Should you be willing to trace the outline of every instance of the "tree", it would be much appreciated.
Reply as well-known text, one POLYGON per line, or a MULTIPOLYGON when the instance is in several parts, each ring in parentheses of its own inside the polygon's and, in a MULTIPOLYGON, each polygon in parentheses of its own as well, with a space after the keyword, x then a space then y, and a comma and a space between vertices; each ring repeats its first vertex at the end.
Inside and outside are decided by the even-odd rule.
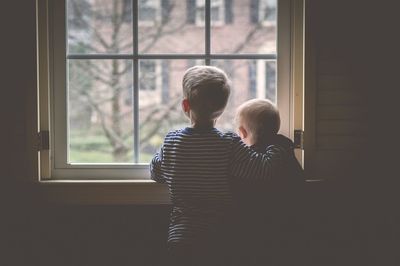
MULTIPOLYGON (((129 162, 129 153, 132 149, 133 122, 132 97, 132 64, 130 60, 117 59, 85 60, 74 59, 69 62, 69 91, 71 124, 79 128, 83 124, 97 124, 101 133, 107 140, 110 150, 103 151, 112 153, 112 162, 129 162), (86 123, 81 122, 86 119, 86 123)), ((108 53, 112 54, 131 53, 133 48, 131 0, 68 0, 68 27, 69 53, 96 54, 108 53)), ((152 10, 151 1, 141 0, 139 10, 143 15, 143 19, 149 18, 140 29, 138 41, 141 53, 150 52, 164 37, 173 36, 178 37, 183 31, 192 29, 187 24, 185 15, 171 17, 177 5, 171 0, 161 0, 162 11, 160 16, 155 15, 158 10, 152 10)), ((168 127, 173 123, 183 121, 180 113, 179 94, 179 89, 175 95, 171 95, 169 103, 163 104, 152 104, 141 106, 139 112, 141 116, 140 131, 146 133, 139 136, 142 149, 146 150, 146 145, 154 136, 158 135, 162 127, 168 127)), ((236 43, 233 49, 234 54, 241 52, 263 27, 260 23, 253 23, 253 27, 241 41, 236 43)), ((138 82, 143 84, 143 79, 138 82)), ((96 150, 102 150, 98 146, 96 150)))

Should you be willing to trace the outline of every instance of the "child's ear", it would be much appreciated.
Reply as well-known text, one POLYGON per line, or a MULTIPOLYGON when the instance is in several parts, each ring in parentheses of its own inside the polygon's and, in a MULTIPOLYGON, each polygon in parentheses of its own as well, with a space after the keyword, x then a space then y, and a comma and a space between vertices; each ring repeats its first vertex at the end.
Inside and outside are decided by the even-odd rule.
POLYGON ((182 101, 182 108, 185 113, 188 113, 190 111, 190 107, 188 99, 184 98, 182 101))
POLYGON ((239 126, 238 130, 239 132, 239 136, 243 139, 247 138, 248 134, 248 133, 244 127, 243 126, 239 126))

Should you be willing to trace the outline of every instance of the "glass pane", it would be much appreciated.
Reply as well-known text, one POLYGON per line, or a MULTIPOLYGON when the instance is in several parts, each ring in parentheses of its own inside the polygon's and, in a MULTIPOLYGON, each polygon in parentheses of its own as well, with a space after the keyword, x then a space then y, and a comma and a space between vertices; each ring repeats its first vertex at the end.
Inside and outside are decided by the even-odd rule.
POLYGON ((272 54, 276 53, 276 38, 277 0, 261 0, 255 1, 251 0, 235 1, 225 1, 211 0, 211 6, 217 6, 221 1, 223 5, 219 10, 219 14, 213 14, 217 9, 211 11, 212 18, 224 18, 217 23, 212 20, 211 27, 211 53, 239 53, 272 54))
POLYGON ((67 28, 68 50, 68 54, 90 54, 113 53, 132 53, 133 36, 132 11, 132 0, 67 0, 67 28))
POLYGON ((247 100, 254 98, 266 98, 276 103, 276 62, 273 60, 212 60, 211 65, 217 66, 225 71, 232 82, 232 88, 230 98, 223 114, 217 121, 217 129, 228 131, 234 131, 234 118, 237 107, 247 100))
POLYGON ((140 60, 139 65, 139 131, 140 145, 139 162, 144 163, 148 163, 161 146, 165 136, 169 131, 185 127, 189 125, 189 121, 184 115, 181 109, 182 91, 182 81, 183 75, 186 69, 197 64, 204 64, 203 60, 140 60))
POLYGON ((139 28, 138 45, 140 53, 204 53, 205 45, 204 13, 199 6, 204 5, 205 0, 190 1, 174 0, 140 0, 138 8, 138 24, 139 28))
POLYGON ((68 60, 68 111, 69 133, 68 137, 69 141, 69 163, 133 163, 133 129, 132 64, 130 60, 68 60))

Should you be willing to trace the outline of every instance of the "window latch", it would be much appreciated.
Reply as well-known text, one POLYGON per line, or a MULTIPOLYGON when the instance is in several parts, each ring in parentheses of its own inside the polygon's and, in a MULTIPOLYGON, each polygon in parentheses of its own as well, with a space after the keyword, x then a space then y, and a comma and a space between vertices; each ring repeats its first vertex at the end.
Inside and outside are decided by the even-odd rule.
POLYGON ((37 150, 40 151, 45 150, 49 150, 49 131, 41 131, 37 133, 37 150))
POLYGON ((304 150, 304 131, 302 130, 294 130, 294 148, 304 150))

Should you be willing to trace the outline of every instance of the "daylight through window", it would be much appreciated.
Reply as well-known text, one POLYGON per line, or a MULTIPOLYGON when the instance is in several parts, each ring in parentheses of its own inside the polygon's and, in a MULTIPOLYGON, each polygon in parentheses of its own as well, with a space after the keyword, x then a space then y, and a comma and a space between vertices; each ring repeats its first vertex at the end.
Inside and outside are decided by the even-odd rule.
POLYGON ((277 0, 246 0, 240 1, 222 0, 66 0, 65 11, 65 36, 66 48, 64 52, 66 93, 65 112, 56 109, 56 120, 65 122, 66 135, 55 137, 59 147, 65 144, 66 150, 58 149, 56 156, 61 153, 65 165, 102 164, 133 164, 148 163, 161 144, 166 132, 187 126, 188 122, 181 110, 181 82, 184 71, 189 67, 196 64, 214 65, 224 69, 232 81, 232 91, 227 108, 216 124, 222 130, 234 130, 233 120, 236 106, 253 97, 268 98, 277 103, 277 0))

